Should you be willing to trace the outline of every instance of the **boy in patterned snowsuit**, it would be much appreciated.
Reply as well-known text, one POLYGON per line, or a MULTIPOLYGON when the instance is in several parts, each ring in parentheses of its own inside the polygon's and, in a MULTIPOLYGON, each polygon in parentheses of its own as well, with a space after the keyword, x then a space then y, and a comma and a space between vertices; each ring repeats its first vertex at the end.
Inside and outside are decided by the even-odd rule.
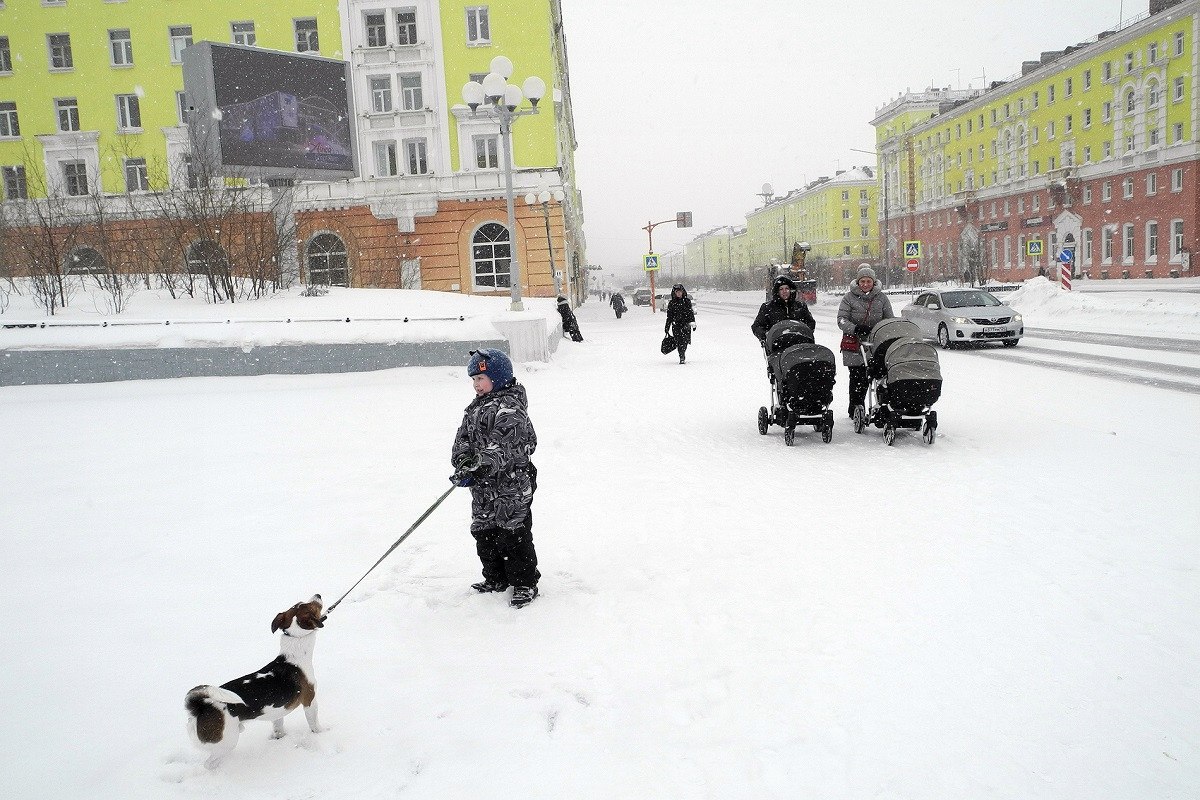
POLYGON ((532 536, 532 500, 536 485, 536 469, 530 459, 538 441, 527 412, 527 396, 524 387, 514 379, 511 360, 499 349, 474 350, 468 368, 477 396, 466 409, 452 448, 452 463, 456 471, 450 479, 458 485, 470 487, 472 495, 472 531, 482 565, 483 581, 471 585, 477 592, 499 592, 514 587, 510 605, 520 608, 538 596, 539 571, 532 536))

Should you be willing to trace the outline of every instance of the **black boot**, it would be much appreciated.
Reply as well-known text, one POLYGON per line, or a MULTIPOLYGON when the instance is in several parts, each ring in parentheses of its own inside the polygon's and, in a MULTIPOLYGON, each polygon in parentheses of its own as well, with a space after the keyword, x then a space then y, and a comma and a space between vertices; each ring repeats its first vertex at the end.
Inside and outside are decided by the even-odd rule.
POLYGON ((506 590, 509 585, 507 582, 501 581, 486 580, 471 585, 471 588, 477 592, 484 593, 501 592, 506 590))

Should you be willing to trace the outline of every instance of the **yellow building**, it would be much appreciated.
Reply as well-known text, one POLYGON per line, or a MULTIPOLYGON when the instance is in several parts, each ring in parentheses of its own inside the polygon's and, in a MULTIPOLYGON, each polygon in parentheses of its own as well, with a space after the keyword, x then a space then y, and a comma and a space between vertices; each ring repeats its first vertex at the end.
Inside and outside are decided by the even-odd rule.
POLYGON ((527 294, 552 295, 557 285, 580 298, 587 292, 581 205, 573 161, 575 141, 559 0, 508 0, 490 5, 419 0, 270 0, 245 7, 224 0, 46 0, 0 4, 0 166, 7 203, 51 195, 107 201, 159 192, 200 190, 192 170, 179 55, 191 42, 208 40, 314 54, 350 62, 359 178, 335 182, 301 182, 294 191, 302 274, 343 285, 420 287, 477 293, 507 293, 513 259, 521 266, 522 286, 527 294), (511 139, 517 229, 509 231, 499 123, 484 113, 472 114, 462 99, 462 85, 488 73, 497 55, 515 62, 514 84, 536 74, 547 84, 538 112, 515 120, 511 139))
POLYGON ((1015 279, 1046 270, 1065 248, 1076 273, 1104 277, 1182 274, 1190 272, 1190 253, 1197 243, 1196 187, 1197 32, 1200 28, 1200 1, 1152 0, 1149 13, 1085 42, 1024 62, 1020 74, 977 91, 937 89, 905 94, 882 107, 874 120, 887 197, 880 221, 892 228, 890 264, 901 264, 900 241, 922 241, 920 268, 933 278, 951 275, 1015 279), (1043 243, 1042 255, 1031 255, 1030 241, 1043 243))

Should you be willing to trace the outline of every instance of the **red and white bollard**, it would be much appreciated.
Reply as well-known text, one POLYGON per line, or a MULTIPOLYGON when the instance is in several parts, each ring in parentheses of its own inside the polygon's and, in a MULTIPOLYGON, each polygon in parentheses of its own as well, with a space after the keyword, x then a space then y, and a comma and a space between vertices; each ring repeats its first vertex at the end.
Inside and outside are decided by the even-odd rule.
POLYGON ((1059 264, 1060 276, 1060 283, 1063 290, 1070 291, 1071 289, 1071 270, 1069 264, 1059 264))

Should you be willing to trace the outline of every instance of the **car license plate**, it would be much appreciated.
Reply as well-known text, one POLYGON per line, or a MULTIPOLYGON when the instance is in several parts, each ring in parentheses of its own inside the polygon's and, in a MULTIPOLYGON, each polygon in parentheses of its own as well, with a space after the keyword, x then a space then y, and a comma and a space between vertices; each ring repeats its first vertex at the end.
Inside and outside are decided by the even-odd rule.
POLYGON ((982 329, 985 333, 989 333, 1002 332, 1003 328, 999 326, 986 326, 982 329))

